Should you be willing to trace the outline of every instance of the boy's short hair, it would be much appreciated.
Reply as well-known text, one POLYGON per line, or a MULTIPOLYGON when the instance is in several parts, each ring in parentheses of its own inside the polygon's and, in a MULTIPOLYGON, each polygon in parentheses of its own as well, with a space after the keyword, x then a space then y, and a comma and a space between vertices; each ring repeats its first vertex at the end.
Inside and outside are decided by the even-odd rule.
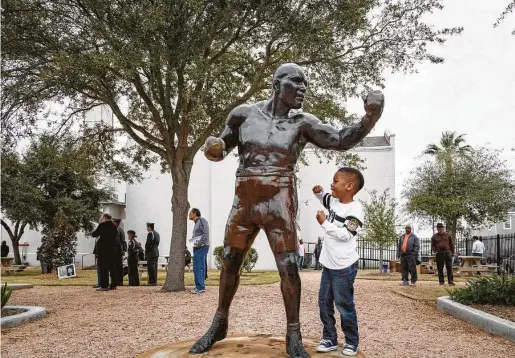
POLYGON ((357 189, 355 193, 359 192, 364 186, 364 178, 361 172, 357 169, 349 167, 343 167, 338 170, 338 172, 346 173, 352 176, 353 180, 357 187, 357 189))

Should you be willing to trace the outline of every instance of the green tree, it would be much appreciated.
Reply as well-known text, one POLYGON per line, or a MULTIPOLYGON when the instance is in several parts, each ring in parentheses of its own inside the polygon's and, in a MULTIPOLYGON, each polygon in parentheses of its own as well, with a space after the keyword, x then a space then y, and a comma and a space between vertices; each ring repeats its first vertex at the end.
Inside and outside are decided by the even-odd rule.
POLYGON ((3 151, 2 156, 1 185, 2 195, 1 208, 3 215, 1 220, 1 224, 9 236, 12 244, 14 259, 14 264, 21 265, 21 260, 19 248, 20 240, 24 234, 26 228, 37 229, 37 225, 42 217, 42 210, 43 194, 34 184, 32 174, 18 154, 11 151, 3 151))
POLYGON ((342 108, 341 101, 369 86, 382 86, 384 70, 415 71, 414 65, 422 61, 441 63, 443 59, 428 52, 428 45, 444 43, 447 37, 461 32, 461 28, 435 29, 424 21, 425 15, 443 8, 440 0, 359 0, 350 2, 313 0, 305 1, 286 0, 282 1, 198 0, 158 1, 51 0, 43 2, 36 0, 7 0, 2 3, 3 39, 2 74, 8 109, 15 108, 4 116, 12 120, 21 109, 28 111, 46 101, 63 100, 78 111, 101 103, 110 107, 119 124, 136 143, 160 157, 164 170, 171 171, 173 191, 172 199, 173 225, 169 265, 164 290, 184 290, 184 251, 186 246, 188 187, 194 157, 209 136, 220 131, 229 112, 240 104, 264 98, 270 88, 269 79, 280 63, 293 62, 305 67, 312 83, 310 100, 305 109, 316 114, 324 121, 340 125, 349 123, 351 119, 342 108))
POLYGON ((407 210, 412 214, 423 218, 434 217, 441 218, 445 221, 448 232, 455 236, 460 220, 472 227, 477 227, 490 224, 505 219, 506 214, 515 200, 515 188, 514 173, 499 156, 500 152, 486 148, 477 148, 465 157, 458 157, 453 163, 452 172, 446 173, 445 163, 434 160, 426 161, 413 170, 406 184, 403 195, 407 200, 407 210))
POLYGON ((380 254, 380 269, 382 269, 383 261, 383 255, 384 249, 390 247, 399 240, 396 231, 396 227, 399 222, 396 212, 397 202, 390 196, 388 188, 378 197, 376 189, 370 192, 370 200, 367 202, 361 201, 364 209, 365 220, 363 240, 371 243, 378 247, 380 254))
MULTIPOLYGON (((21 264, 18 245, 27 226, 33 229, 42 229, 43 235, 54 233, 57 227, 63 227, 63 220, 72 227, 75 233, 82 229, 89 231, 93 229, 93 223, 98 220, 101 201, 109 198, 111 193, 101 186, 101 177, 107 173, 129 180, 135 176, 126 163, 106 157, 103 148, 109 146, 97 138, 89 137, 85 140, 79 139, 69 134, 63 134, 58 138, 47 134, 34 139, 23 154, 3 149, 1 178, 2 192, 2 212, 7 220, 0 222, 11 238, 16 263, 21 264)), ((65 232, 59 228, 57 232, 65 232)))

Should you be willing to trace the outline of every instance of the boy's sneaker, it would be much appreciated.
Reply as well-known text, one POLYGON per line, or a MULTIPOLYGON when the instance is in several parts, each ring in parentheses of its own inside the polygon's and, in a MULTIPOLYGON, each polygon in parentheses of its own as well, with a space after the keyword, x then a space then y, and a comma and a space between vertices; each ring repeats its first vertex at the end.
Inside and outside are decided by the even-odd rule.
POLYGON ((320 343, 316 348, 316 352, 328 352, 332 351, 337 350, 338 346, 332 343, 332 341, 327 339, 322 339, 320 343))
POLYGON ((200 290, 194 289, 190 291, 192 294, 198 294, 203 293, 206 291, 204 290, 200 290))
POLYGON ((408 281, 403 281, 399 284, 402 286, 408 286, 409 285, 408 281))
POLYGON ((357 352, 357 348, 352 345, 348 344, 345 344, 343 348, 342 353, 345 356, 356 356, 358 351, 357 352))

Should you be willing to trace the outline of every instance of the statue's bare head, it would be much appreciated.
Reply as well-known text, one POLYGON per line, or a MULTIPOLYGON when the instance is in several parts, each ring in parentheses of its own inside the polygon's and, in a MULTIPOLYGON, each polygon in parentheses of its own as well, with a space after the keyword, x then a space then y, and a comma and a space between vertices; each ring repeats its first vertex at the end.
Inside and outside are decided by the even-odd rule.
POLYGON ((281 101, 290 109, 300 109, 304 101, 308 84, 307 79, 301 67, 293 63, 287 63, 280 66, 276 71, 273 77, 273 85, 274 97, 281 101))

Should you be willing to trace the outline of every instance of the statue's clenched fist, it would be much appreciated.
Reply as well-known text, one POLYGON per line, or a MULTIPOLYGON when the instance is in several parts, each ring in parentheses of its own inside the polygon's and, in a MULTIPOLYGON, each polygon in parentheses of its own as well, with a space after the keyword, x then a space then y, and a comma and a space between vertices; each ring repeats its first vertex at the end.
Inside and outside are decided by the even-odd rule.
POLYGON ((385 101, 383 93, 379 90, 375 90, 368 93, 367 95, 363 94, 362 98, 364 102, 364 107, 366 114, 367 119, 372 123, 375 124, 380 118, 384 108, 384 103, 385 101))

